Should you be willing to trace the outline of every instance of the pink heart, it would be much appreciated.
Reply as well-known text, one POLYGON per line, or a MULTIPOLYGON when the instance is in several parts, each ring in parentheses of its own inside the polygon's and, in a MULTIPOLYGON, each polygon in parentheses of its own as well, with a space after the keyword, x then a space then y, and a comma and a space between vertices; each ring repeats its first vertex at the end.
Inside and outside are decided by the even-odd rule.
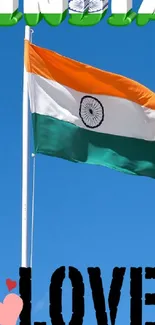
POLYGON ((17 320, 22 310, 23 306, 23 302, 22 300, 18 295, 14 294, 8 294, 5 298, 3 302, 4 303, 0 303, 0 324, 3 325, 16 325, 17 320))

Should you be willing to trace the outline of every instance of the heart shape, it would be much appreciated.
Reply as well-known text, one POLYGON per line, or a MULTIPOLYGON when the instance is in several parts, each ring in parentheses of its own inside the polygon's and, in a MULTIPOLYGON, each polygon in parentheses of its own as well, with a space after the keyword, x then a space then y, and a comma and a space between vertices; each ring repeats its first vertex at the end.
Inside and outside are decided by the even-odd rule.
POLYGON ((9 291, 10 291, 15 288, 16 288, 17 284, 16 281, 10 280, 12 279, 8 279, 6 280, 6 284, 7 286, 9 291))
POLYGON ((5 298, 2 304, 0 301, 0 324, 3 325, 16 325, 17 320, 22 310, 23 306, 23 302, 21 298, 18 295, 14 294, 8 294, 5 298))

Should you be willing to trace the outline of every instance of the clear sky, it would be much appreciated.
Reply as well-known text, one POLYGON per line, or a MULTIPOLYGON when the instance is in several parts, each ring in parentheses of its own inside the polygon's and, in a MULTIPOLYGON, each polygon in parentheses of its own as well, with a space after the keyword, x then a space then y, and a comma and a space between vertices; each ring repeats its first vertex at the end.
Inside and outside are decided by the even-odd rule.
MULTIPOLYGON (((127 266, 127 271, 117 316, 116 325, 129 325, 129 309, 130 305, 129 294, 129 266, 155 266, 155 180, 127 175, 102 167, 76 164, 54 158, 38 155, 36 159, 36 187, 34 248, 33 269, 33 298, 32 321, 45 321, 50 325, 48 293, 51 274, 60 266, 74 266, 80 271, 83 277, 85 286, 85 311, 84 324, 97 325, 87 271, 87 267, 94 266, 100 267, 106 296, 107 298, 113 266, 127 266)), ((6 278, 10 277, 18 282, 18 271, 21 261, 21 176, 22 124, 22 85, 23 63, 24 19, 17 26, 8 28, 0 28, 0 38, 1 42, 0 51, 0 110, 1 114, 0 141, 0 218, 1 222, 0 233, 0 253, 1 257, 0 278, 0 301, 8 292, 5 283, 6 278)), ((96 26, 92 27, 75 27, 68 24, 67 20, 57 28, 50 27, 43 21, 34 29, 33 42, 38 45, 56 51, 61 54, 105 70, 125 75, 142 83, 154 91, 155 87, 155 44, 154 39, 155 21, 150 22, 147 26, 139 28, 135 23, 123 28, 112 27, 107 24, 105 19, 96 26)), ((66 324, 71 319, 71 288, 70 281, 65 279, 63 289, 63 313, 66 324)), ((155 307, 143 306, 143 321, 155 321, 155 307)), ((144 280, 143 295, 147 292, 155 292, 155 283, 150 280, 144 280)), ((30 180, 29 203, 31 207, 31 180, 32 162, 30 157, 30 180)), ((33 144, 32 131, 30 122, 30 153, 32 152, 33 144)), ((133 5, 136 9, 142 0, 135 0, 133 5)))

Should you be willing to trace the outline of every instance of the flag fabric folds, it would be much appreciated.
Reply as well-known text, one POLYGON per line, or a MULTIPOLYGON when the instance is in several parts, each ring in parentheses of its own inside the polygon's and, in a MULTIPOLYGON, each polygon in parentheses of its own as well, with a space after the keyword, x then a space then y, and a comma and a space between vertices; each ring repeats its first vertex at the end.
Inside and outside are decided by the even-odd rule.
POLYGON ((28 73, 30 105, 32 115, 34 132, 35 152, 43 154, 58 157, 74 162, 92 164, 104 166, 115 169, 122 172, 155 178, 155 93, 137 82, 122 76, 101 70, 65 57, 54 52, 37 46, 25 40, 25 67, 28 73))

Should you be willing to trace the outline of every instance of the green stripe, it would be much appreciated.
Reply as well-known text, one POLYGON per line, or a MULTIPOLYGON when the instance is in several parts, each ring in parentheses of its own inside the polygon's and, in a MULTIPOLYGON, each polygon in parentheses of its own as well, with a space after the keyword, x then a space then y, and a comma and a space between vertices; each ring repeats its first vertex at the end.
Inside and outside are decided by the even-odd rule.
POLYGON ((33 114, 34 139, 35 143, 35 152, 43 154, 58 157, 74 162, 85 163, 104 166, 123 172, 135 175, 147 176, 150 177, 155 178, 155 142, 148 141, 99 133, 80 128, 72 124, 50 117, 37 114, 33 114))

